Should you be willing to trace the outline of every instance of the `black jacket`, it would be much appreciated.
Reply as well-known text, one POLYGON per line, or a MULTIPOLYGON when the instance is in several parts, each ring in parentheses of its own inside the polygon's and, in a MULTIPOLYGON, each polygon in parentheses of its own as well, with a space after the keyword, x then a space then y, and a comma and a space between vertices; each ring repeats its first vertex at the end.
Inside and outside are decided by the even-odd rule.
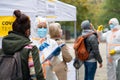
POLYGON ((85 39, 85 44, 88 51, 90 53, 89 56, 88 60, 92 58, 94 58, 100 63, 102 63, 102 59, 99 51, 99 44, 98 40, 97 35, 93 34, 91 35, 85 39))

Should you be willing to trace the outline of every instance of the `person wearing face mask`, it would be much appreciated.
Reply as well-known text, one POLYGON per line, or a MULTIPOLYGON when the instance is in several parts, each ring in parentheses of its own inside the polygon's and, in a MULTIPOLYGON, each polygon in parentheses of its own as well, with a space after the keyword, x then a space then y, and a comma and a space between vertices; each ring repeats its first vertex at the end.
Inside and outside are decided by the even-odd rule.
POLYGON ((47 27, 47 26, 46 22, 44 18, 41 18, 41 22, 40 20, 39 23, 37 26, 38 30, 37 28, 37 33, 40 38, 45 38, 47 34, 47 30, 48 32, 47 27), (43 21, 43 22, 42 23, 42 21, 43 21))
POLYGON ((52 65, 51 67, 52 60, 48 60, 43 63, 43 62, 50 54, 57 46, 58 48, 58 45, 54 40, 50 39, 49 35, 48 34, 48 29, 50 28, 48 28, 46 19, 42 17, 37 17, 35 23, 36 23, 35 28, 36 26, 36 33, 38 36, 39 37, 31 38, 31 39, 35 45, 39 48, 39 52, 40 62, 42 63, 42 67, 45 79, 48 80, 58 80, 58 79, 53 70, 52 69, 52 65))
POLYGON ((108 23, 110 28, 110 31, 105 32, 107 33, 102 33, 102 31, 101 30, 97 30, 98 34, 99 34, 99 38, 100 42, 105 41, 107 45, 107 52, 106 50, 107 54, 106 52, 107 60, 107 72, 108 80, 120 80, 118 79, 117 79, 116 74, 117 76, 116 71, 116 62, 119 57, 120 59, 120 29, 119 31, 120 27, 119 22, 117 18, 111 18, 108 23))

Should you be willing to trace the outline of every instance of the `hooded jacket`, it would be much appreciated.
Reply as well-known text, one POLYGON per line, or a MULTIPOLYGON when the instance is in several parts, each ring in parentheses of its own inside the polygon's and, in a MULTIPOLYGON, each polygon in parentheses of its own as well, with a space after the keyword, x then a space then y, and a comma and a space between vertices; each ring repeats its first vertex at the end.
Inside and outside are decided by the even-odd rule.
MULTIPOLYGON (((96 33, 93 34, 89 36, 85 39, 85 45, 89 53, 90 53, 89 56, 88 60, 85 60, 89 62, 94 62, 99 61, 97 62, 102 63, 102 59, 99 51, 99 48, 98 43, 99 45, 98 41, 98 37, 96 33)), ((90 33, 93 33, 95 31, 91 29, 92 27, 91 26, 91 22, 90 24, 89 20, 85 20, 81 23, 81 27, 83 30, 82 31, 82 35, 86 35, 90 33)))
MULTIPOLYGON (((97 37, 97 33, 96 35, 95 33, 91 35, 85 39, 85 45, 87 49, 90 54, 89 53, 89 57, 87 61, 91 61, 90 62, 92 61, 93 62, 97 60, 99 63, 102 63, 102 58, 99 51, 99 45, 98 47, 99 43, 97 37)), ((93 32, 92 30, 83 30, 82 33, 82 35, 86 35, 93 32)))
MULTIPOLYGON (((10 33, 9 31, 9 34, 3 38, 2 43, 2 48, 5 54, 12 55, 16 52, 19 51, 20 51, 21 60, 22 66, 23 80, 29 80, 30 77, 28 65, 28 59, 30 50, 25 48, 24 47, 29 44, 31 43, 29 39, 30 38, 28 38, 21 34, 16 32, 11 31, 10 33)), ((43 77, 41 65, 39 59, 39 55, 38 50, 36 46, 33 46, 32 51, 32 55, 34 63, 35 70, 36 74, 37 80, 44 80, 44 75, 43 77)))

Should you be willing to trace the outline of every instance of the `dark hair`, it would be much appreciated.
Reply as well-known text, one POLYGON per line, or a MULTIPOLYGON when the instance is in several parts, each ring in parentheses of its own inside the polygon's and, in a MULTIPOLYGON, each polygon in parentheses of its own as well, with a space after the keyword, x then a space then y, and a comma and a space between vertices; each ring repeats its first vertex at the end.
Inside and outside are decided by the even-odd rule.
POLYGON ((28 29, 30 29, 30 20, 28 16, 24 14, 22 14, 20 10, 15 10, 13 14, 16 16, 16 20, 14 21, 12 25, 13 31, 21 33, 24 35, 25 35, 25 31, 28 29))

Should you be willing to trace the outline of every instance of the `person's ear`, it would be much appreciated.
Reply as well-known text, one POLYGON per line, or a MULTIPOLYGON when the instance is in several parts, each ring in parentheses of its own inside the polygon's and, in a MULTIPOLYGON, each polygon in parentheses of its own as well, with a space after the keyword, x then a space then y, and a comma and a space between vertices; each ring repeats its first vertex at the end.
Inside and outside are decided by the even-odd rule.
POLYGON ((30 29, 27 29, 25 33, 26 36, 29 37, 31 33, 30 29))

